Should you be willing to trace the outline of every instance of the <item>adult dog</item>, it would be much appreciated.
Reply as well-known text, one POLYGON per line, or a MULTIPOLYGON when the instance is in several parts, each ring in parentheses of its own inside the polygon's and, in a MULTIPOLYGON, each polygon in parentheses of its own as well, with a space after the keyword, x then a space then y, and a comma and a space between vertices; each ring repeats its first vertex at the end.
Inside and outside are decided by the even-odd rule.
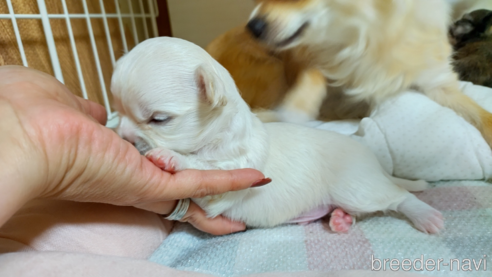
MULTIPOLYGON (((252 15, 247 27, 257 41, 284 62, 285 70, 295 81, 277 109, 281 119, 285 121, 304 121, 316 118, 325 110, 339 118, 362 117, 380 103, 410 88, 416 88, 441 105, 452 109, 480 130, 488 144, 492 146, 492 115, 460 91, 458 79, 450 64, 451 47, 448 41, 448 29, 451 19, 451 6, 446 0, 372 0, 368 1, 346 0, 260 0, 252 15), (338 101, 333 109, 323 109, 323 103, 333 104, 332 98, 338 101)), ((221 56, 221 47, 227 48, 233 34, 218 39, 207 48, 220 63, 235 56, 221 56)), ((242 73, 233 75, 236 80, 254 68, 243 67, 242 73)))

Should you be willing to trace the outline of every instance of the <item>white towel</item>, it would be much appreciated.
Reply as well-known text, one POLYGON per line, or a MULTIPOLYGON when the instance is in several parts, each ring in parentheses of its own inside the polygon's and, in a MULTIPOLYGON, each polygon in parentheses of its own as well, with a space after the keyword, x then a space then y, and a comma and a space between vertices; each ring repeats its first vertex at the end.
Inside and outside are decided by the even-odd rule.
MULTIPOLYGON (((368 117, 360 121, 339 121, 323 123, 312 121, 309 125, 316 128, 333 131, 350 136, 372 149, 385 169, 394 176, 410 179, 423 179, 428 181, 449 180, 471 180, 490 179, 492 175, 492 151, 476 128, 471 125, 453 111, 438 104, 420 93, 413 91, 409 91, 384 103, 368 117)), ((474 85, 470 83, 462 82, 462 91, 471 97, 487 110, 492 112, 492 89, 474 85)))

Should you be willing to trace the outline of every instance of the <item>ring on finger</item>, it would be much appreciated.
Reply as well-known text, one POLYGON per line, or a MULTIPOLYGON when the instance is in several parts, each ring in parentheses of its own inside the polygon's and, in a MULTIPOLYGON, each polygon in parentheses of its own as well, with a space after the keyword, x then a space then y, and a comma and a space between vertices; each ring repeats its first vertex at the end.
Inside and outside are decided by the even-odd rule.
POLYGON ((183 199, 179 200, 175 208, 172 213, 168 216, 163 219, 170 220, 181 220, 186 214, 189 208, 190 204, 190 200, 188 197, 187 199, 183 199))

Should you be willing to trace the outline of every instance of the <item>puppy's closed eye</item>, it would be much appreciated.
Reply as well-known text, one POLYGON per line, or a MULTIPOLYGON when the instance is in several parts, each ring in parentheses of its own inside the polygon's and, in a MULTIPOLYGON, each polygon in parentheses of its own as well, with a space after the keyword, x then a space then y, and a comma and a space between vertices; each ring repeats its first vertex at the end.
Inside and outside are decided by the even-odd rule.
POLYGON ((172 120, 172 117, 164 115, 155 115, 151 117, 149 121, 149 124, 160 125, 164 125, 168 123, 168 122, 172 120))

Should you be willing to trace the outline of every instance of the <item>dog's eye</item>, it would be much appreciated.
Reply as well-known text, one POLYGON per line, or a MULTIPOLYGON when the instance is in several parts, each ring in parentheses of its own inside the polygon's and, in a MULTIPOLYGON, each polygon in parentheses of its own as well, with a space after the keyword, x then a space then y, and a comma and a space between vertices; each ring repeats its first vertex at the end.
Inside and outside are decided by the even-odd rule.
POLYGON ((168 116, 154 116, 150 119, 149 124, 157 124, 162 125, 168 123, 172 118, 168 116))

